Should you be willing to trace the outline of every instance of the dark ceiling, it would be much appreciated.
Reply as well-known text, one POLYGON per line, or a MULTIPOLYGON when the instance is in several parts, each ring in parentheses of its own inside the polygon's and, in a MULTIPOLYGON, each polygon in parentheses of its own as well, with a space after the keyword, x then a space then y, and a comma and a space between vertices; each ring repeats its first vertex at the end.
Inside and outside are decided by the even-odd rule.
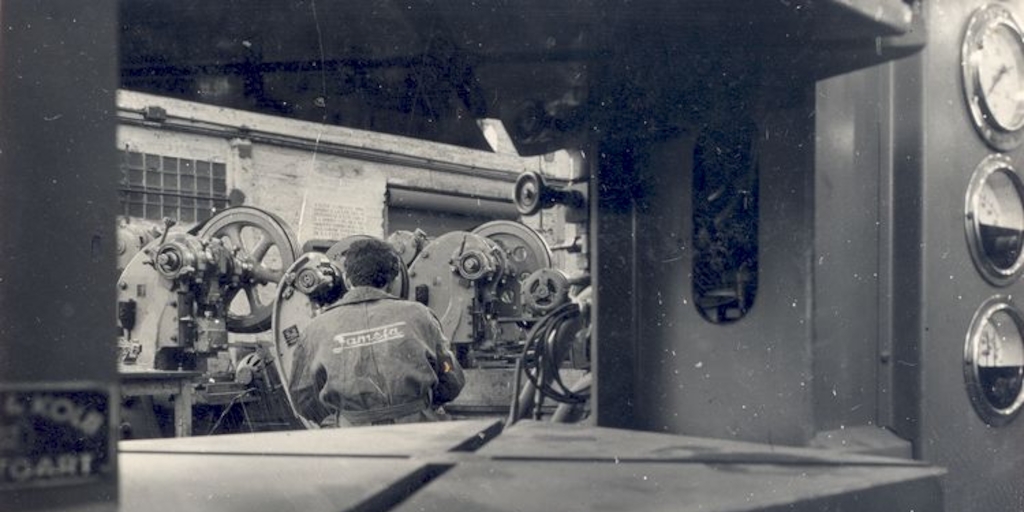
MULTIPOLYGON (((121 0, 121 69, 123 87, 228 107, 395 134, 489 150, 475 119, 489 117, 503 119, 521 154, 537 154, 570 144, 590 131, 624 127, 624 123, 660 130, 672 117, 699 110, 706 96, 722 95, 739 83, 821 77, 881 56, 876 39, 912 32, 909 6, 901 0, 806 0, 732 2, 706 0, 341 1, 341 0, 121 0), (726 87, 709 90, 709 76, 726 87)), ((898 42, 885 45, 890 54, 911 46, 898 42)))

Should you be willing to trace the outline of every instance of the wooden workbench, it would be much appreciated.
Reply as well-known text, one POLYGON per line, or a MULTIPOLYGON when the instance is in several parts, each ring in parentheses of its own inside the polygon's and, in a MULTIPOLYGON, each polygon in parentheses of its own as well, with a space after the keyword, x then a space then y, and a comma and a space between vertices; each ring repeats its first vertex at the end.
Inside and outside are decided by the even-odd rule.
POLYGON ((192 435, 192 408, 194 401, 194 385, 196 380, 202 374, 192 371, 131 370, 119 370, 121 389, 122 396, 167 396, 173 399, 174 405, 174 428, 176 437, 187 437, 192 435))

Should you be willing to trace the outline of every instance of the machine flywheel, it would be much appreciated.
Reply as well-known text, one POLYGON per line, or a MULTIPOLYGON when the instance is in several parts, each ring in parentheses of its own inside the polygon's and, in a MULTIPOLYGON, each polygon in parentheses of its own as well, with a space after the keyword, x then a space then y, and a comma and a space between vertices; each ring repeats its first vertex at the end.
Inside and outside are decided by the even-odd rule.
POLYGON ((251 207, 242 206, 225 210, 194 230, 196 235, 204 239, 219 238, 227 246, 238 251, 237 256, 247 259, 252 265, 251 279, 232 291, 232 295, 226 298, 229 308, 225 326, 230 332, 243 333, 255 333, 270 329, 277 286, 285 271, 298 257, 300 247, 294 234, 284 221, 274 214, 251 207))

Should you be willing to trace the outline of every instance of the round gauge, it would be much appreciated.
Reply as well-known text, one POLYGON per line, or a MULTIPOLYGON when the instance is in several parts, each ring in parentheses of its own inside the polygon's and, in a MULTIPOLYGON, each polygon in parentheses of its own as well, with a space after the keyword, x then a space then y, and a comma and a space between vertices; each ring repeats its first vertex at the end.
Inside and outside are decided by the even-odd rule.
POLYGON ((1007 8, 999 4, 990 4, 977 10, 969 21, 961 51, 961 64, 963 76, 963 87, 974 125, 982 137, 994 148, 1005 151, 1017 147, 1024 138, 1024 38, 1020 27, 1013 15, 1007 8))
POLYGON ((993 426, 1005 425, 1017 415, 1024 404, 1024 338, 1021 333, 1024 328, 1024 316, 1007 298, 993 297, 984 303, 974 316, 966 341, 964 353, 964 374, 967 391, 972 404, 979 415, 985 422, 993 426))
POLYGON ((986 280, 997 286, 1006 286, 1018 278, 1024 270, 1024 250, 1024 187, 1019 176, 1013 168, 1008 158, 1002 155, 990 155, 977 166, 971 180, 966 198, 965 213, 965 223, 968 245, 976 267, 986 280))

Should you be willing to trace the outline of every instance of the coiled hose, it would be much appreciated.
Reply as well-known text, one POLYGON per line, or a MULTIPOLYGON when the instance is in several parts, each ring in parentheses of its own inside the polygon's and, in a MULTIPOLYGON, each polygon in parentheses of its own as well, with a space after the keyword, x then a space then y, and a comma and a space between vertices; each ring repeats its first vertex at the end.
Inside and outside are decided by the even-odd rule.
MULTIPOLYGON (((532 327, 528 334, 520 357, 516 362, 514 393, 507 424, 513 424, 532 410, 534 419, 540 419, 544 399, 551 399, 557 402, 571 406, 578 406, 586 403, 589 398, 589 375, 573 387, 567 386, 562 380, 560 369, 562 363, 566 358, 570 348, 564 341, 571 340, 579 329, 581 309, 577 303, 570 302, 558 307, 545 316, 532 327), (522 376, 526 377, 527 381, 523 387, 522 376)), ((567 418, 572 416, 564 412, 557 415, 558 418, 567 418)))

